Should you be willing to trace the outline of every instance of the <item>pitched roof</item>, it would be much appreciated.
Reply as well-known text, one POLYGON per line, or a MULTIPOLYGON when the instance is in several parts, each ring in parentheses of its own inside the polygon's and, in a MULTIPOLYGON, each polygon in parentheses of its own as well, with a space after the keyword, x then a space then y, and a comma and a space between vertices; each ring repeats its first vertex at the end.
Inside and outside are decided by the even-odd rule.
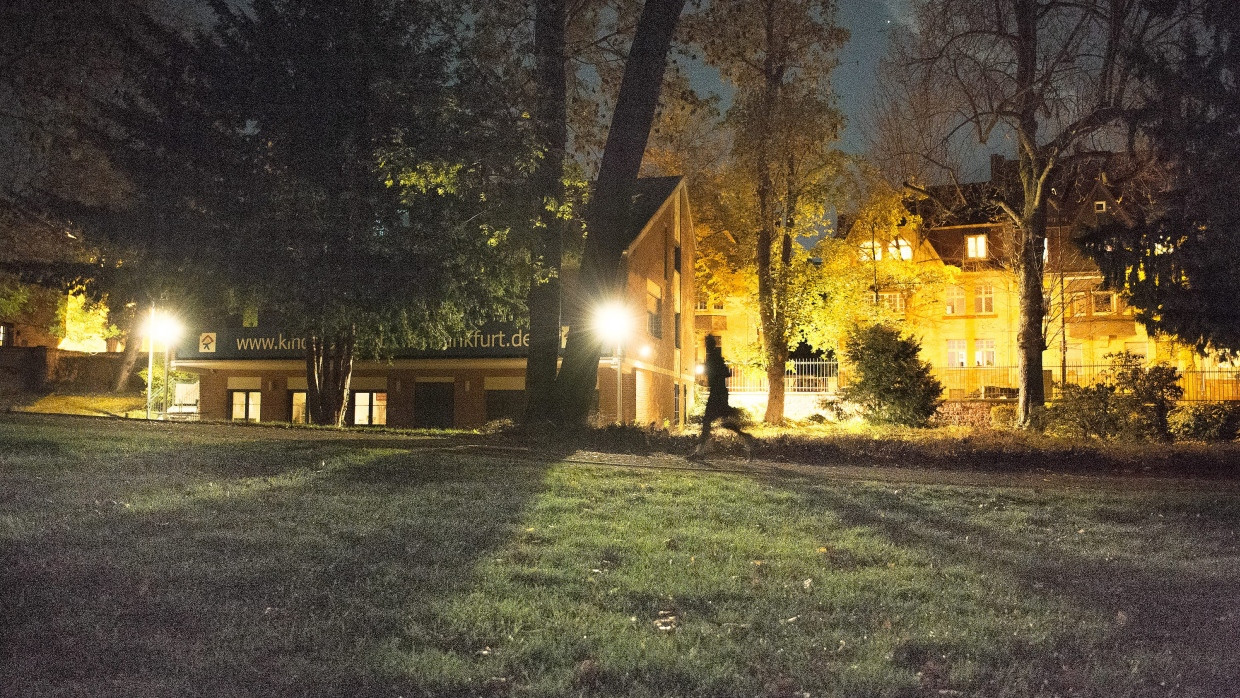
POLYGON ((633 192, 627 226, 624 232, 623 243, 626 248, 635 241, 647 224, 684 178, 680 176, 664 176, 662 177, 646 177, 637 179, 633 192))

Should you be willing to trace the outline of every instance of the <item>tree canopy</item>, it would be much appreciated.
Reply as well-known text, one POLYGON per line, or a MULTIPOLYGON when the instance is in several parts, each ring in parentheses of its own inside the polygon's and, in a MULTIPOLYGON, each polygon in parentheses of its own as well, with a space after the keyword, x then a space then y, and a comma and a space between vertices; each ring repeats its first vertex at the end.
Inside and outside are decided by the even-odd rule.
POLYGON ((1211 0, 1200 4, 1172 46, 1138 46, 1135 66, 1148 81, 1148 102, 1132 116, 1133 143, 1158 174, 1131 191, 1124 202, 1132 221, 1115 220, 1096 231, 1087 247, 1114 286, 1126 290, 1129 304, 1149 330, 1174 336, 1197 347, 1240 351, 1240 308, 1233 300, 1240 295, 1240 198, 1234 184, 1240 177, 1240 89, 1235 81, 1240 72, 1240 48, 1237 44, 1240 9, 1234 2, 1211 0))

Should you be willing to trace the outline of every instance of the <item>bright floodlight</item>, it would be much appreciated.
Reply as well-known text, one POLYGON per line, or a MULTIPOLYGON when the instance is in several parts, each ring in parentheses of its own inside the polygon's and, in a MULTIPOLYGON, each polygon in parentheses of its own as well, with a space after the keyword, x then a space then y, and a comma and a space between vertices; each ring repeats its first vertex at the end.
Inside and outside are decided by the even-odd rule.
POLYGON ((146 327, 148 337, 163 344, 168 344, 178 339, 182 331, 181 323, 172 315, 166 313, 152 312, 146 327))
POLYGON ((626 307, 620 302, 613 301, 600 306, 596 311, 594 321, 595 332, 601 337, 610 343, 619 344, 631 334, 633 321, 631 315, 626 307))

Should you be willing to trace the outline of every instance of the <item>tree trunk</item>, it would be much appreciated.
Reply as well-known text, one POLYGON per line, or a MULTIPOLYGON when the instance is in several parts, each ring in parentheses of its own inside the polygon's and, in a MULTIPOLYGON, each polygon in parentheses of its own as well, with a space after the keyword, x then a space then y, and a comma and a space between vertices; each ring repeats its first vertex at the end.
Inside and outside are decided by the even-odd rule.
POLYGON ((561 274, 564 223, 555 210, 564 202, 564 161, 567 148, 567 92, 565 34, 567 18, 565 0, 537 0, 535 11, 535 49, 538 75, 537 118, 541 144, 545 147, 544 159, 534 176, 535 192, 542 204, 539 213, 542 225, 535 230, 533 250, 535 270, 528 297, 530 327, 525 389, 527 403, 524 418, 527 424, 547 422, 555 415, 555 383, 560 344, 561 312, 561 274))
POLYGON ((1017 422, 1028 428, 1033 410, 1045 404, 1045 394, 1042 372, 1042 353, 1045 347, 1041 329, 1043 314, 1043 250, 1046 234, 1046 206, 1042 192, 1045 174, 1051 164, 1037 144, 1039 93, 1036 88, 1038 53, 1038 20, 1039 6, 1037 0, 1016 0, 1015 17, 1018 41, 1016 79, 1022 90, 1018 105, 1021 132, 1018 159, 1024 199, 1020 219, 1017 223, 1018 243, 1017 267, 1019 295, 1018 346, 1018 388, 1017 422))
POLYGON ((1034 214, 1022 227, 1022 244, 1019 253, 1018 274, 1019 308, 1017 341, 1018 347, 1018 423, 1028 428, 1034 409, 1045 405, 1045 389, 1043 377, 1043 352, 1045 348, 1045 340, 1042 331, 1043 313, 1043 274, 1044 266, 1042 253, 1046 232, 1046 206, 1042 204, 1036 207, 1034 214))
POLYGON ((351 327, 347 332, 338 335, 329 341, 316 334, 309 337, 307 343, 306 369, 307 381, 307 410, 311 423, 341 427, 345 415, 350 383, 356 331, 351 327))
POLYGON ((139 336, 140 319, 141 315, 132 309, 126 309, 127 319, 127 326, 124 352, 114 382, 113 391, 117 393, 128 392, 134 368, 137 363, 141 342, 139 336))
POLYGON ((599 304, 623 296, 622 254, 625 246, 623 235, 629 212, 632 190, 639 171, 659 97, 668 50, 685 0, 647 0, 641 14, 625 69, 587 219, 588 234, 581 264, 581 299, 576 299, 569 311, 571 327, 556 385, 562 419, 572 423, 583 423, 588 415, 597 379, 601 342, 590 327, 591 313, 599 304))

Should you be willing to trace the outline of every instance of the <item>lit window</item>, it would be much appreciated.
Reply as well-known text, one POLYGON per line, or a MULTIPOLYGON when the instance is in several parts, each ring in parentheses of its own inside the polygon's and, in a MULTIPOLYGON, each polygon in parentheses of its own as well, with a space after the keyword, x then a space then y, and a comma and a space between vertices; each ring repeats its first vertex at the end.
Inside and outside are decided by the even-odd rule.
POLYGON ((892 239, 888 246, 888 253, 891 258, 908 261, 912 259, 913 255, 913 250, 911 244, 907 241, 898 237, 892 239))
POLYGON ((966 254, 969 259, 984 259, 988 257, 987 244, 987 237, 984 233, 980 235, 972 235, 966 236, 966 254))
POLYGON ((903 316, 906 310, 904 294, 898 292, 879 292, 879 301, 884 310, 894 315, 903 316))
POLYGON ((236 421, 243 421, 258 422, 261 409, 261 391, 250 391, 238 390, 231 392, 231 420, 236 421))
POLYGON ((878 243, 872 242, 865 242, 860 245, 860 257, 862 261, 879 261, 882 257, 882 252, 881 247, 878 243))
POLYGON ((958 286, 949 286, 946 290, 946 300, 945 313, 948 315, 957 315, 964 314, 965 310, 965 297, 964 290, 958 286))
POLYGON ((5 347, 13 345, 13 326, 9 324, 0 323, 0 347, 5 347))
POLYGON ((1069 295, 1068 306, 1068 315, 1075 317, 1086 316, 1086 295, 1082 292, 1074 292, 1069 295))
POLYGON ((307 395, 306 391, 292 391, 290 399, 290 420, 292 423, 303 424, 308 423, 307 414, 307 395))
POLYGON ((1094 201, 1094 211, 1097 213, 1105 213, 1107 210, 1107 204, 1106 200, 1094 201))
POLYGON ((980 314, 994 313, 994 291, 993 284, 988 283, 979 283, 974 290, 974 312, 980 314))
POLYGON ((361 391, 353 393, 353 425, 386 425, 386 409, 387 397, 386 392, 376 392, 361 391))
POLYGON ((1092 311, 1094 315, 1107 315, 1114 314, 1115 310, 1115 294, 1107 291, 1095 291, 1091 293, 1092 299, 1092 311))
POLYGON ((966 340, 947 340, 947 367, 965 367, 967 359, 966 340))
POLYGON ((995 349, 995 340, 991 339, 979 339, 974 341, 974 358, 975 366, 986 367, 994 366, 996 354, 995 349))

